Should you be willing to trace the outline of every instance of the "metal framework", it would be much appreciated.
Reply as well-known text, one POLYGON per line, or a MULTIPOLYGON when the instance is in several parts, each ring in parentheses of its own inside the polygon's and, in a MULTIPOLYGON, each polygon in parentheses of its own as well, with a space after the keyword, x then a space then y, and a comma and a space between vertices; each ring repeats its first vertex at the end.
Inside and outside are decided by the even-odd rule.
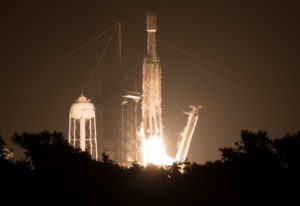
POLYGON ((179 162, 185 161, 188 153, 192 137, 197 123, 199 110, 203 107, 199 105, 200 106, 190 106, 191 109, 193 109, 189 112, 183 112, 188 115, 188 120, 187 125, 184 129, 184 130, 181 134, 181 139, 178 150, 176 156, 175 160, 179 162))
POLYGON ((141 96, 140 93, 129 91, 122 91, 125 89, 130 89, 134 90, 134 82, 132 81, 122 80, 124 81, 115 81, 105 82, 104 87, 104 93, 103 102, 101 107, 103 112, 103 127, 104 131, 103 136, 103 151, 115 162, 123 166, 128 166, 135 162, 140 163, 142 162, 142 145, 143 141, 140 137, 138 129, 138 107, 141 96))

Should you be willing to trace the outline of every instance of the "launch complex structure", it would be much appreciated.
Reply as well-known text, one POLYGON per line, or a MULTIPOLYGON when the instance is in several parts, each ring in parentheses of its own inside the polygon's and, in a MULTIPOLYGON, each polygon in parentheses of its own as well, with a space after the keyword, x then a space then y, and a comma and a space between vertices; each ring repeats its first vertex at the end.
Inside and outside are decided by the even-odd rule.
POLYGON ((68 140, 71 145, 84 151, 88 151, 94 159, 99 160, 98 154, 104 153, 108 155, 110 159, 122 166, 129 166, 133 163, 138 163, 144 165, 151 163, 160 165, 171 164, 175 161, 181 162, 186 159, 189 148, 196 124, 201 106, 190 106, 192 110, 188 114, 188 120, 187 125, 181 135, 181 139, 179 142, 178 151, 175 158, 170 158, 166 153, 163 143, 162 102, 162 73, 159 58, 157 54, 156 43, 157 19, 156 15, 152 13, 148 13, 146 17, 147 48, 143 63, 142 89, 142 93, 138 92, 136 81, 126 80, 123 78, 121 68, 122 63, 121 40, 121 24, 117 24, 118 32, 118 50, 120 66, 116 80, 103 82, 103 92, 102 97, 97 97, 94 105, 82 95, 72 106, 70 110, 69 136, 68 140), (98 139, 96 133, 96 115, 99 123, 97 127, 98 131, 98 139), (139 110, 141 106, 141 119, 139 110))

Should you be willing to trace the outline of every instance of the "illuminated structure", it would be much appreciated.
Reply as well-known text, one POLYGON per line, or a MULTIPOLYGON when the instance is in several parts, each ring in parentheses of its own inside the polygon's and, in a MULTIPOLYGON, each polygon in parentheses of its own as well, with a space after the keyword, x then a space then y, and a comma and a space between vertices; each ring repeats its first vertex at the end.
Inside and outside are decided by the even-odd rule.
POLYGON ((108 155, 110 159, 122 166, 129 166, 135 162, 142 162, 143 157, 142 152, 142 140, 138 132, 138 107, 141 95, 136 88, 136 82, 131 80, 125 80, 122 75, 121 40, 121 25, 120 23, 118 29, 119 45, 118 50, 120 67, 117 73, 116 80, 108 81, 103 81, 103 95, 98 99, 97 103, 101 109, 101 117, 102 115, 100 126, 103 131, 101 137, 103 141, 103 152, 108 155))
POLYGON ((165 149, 163 142, 162 109, 162 93, 161 68, 159 59, 156 50, 156 43, 157 19, 154 14, 148 13, 146 19, 147 41, 147 52, 144 58, 143 65, 142 88, 142 95, 137 91, 136 82, 123 77, 122 72, 121 31, 121 23, 118 24, 118 40, 119 68, 115 80, 107 81, 103 81, 103 88, 102 96, 96 98, 97 113, 99 116, 100 123, 98 127, 99 140, 97 145, 95 111, 94 105, 82 95, 72 106, 70 112, 69 139, 69 143, 75 147, 90 153, 93 158, 98 159, 98 153, 104 152, 112 160, 116 163, 122 166, 129 166, 135 162, 145 165, 149 164, 166 165, 172 164, 175 160, 180 162, 185 160, 187 155, 191 140, 196 124, 200 107, 192 107, 192 111, 189 115, 188 123, 183 133, 179 148, 175 159, 168 156, 165 149), (140 101, 142 109, 141 120, 139 113, 139 107, 140 101))
POLYGON ((147 52, 144 58, 143 67, 142 90, 143 88, 142 111, 142 120, 141 137, 144 139, 143 144, 143 165, 152 164, 162 165, 171 164, 174 162, 174 159, 169 157, 166 153, 162 138, 163 137, 162 124, 162 110, 161 103, 162 105, 161 82, 161 69, 159 59, 157 55, 156 48, 156 41, 157 21, 156 14, 148 13, 146 17, 147 43, 147 52))
POLYGON ((148 13, 146 18, 147 40, 147 52, 144 58, 143 69, 143 74, 142 87, 143 91, 142 108, 142 126, 144 134, 146 139, 155 136, 159 138, 162 137, 162 111, 161 104, 162 100, 161 95, 161 69, 159 59, 156 52, 156 43, 157 19, 154 14, 148 13))
POLYGON ((187 155, 190 145, 193 134, 197 123, 198 117, 198 113, 202 106, 190 106, 192 110, 191 112, 183 112, 188 115, 188 120, 187 125, 184 130, 181 134, 181 139, 182 137, 175 159, 175 161, 181 162, 186 160, 187 155))
POLYGON ((101 128, 103 129, 101 137, 103 141, 103 152, 108 155, 110 159, 122 166, 128 166, 135 162, 142 162, 141 148, 142 144, 138 131, 138 104, 140 100, 140 93, 136 92, 134 81, 122 80, 115 80, 113 81, 104 81, 103 86, 103 95, 98 102, 101 107, 101 112, 103 121, 101 123, 101 128))
POLYGON ((97 160, 98 158, 97 141, 96 130, 95 109, 93 104, 82 94, 70 108, 69 123, 69 135, 68 140, 69 144, 76 148, 80 148, 82 151, 86 151, 91 154, 92 158, 97 160))

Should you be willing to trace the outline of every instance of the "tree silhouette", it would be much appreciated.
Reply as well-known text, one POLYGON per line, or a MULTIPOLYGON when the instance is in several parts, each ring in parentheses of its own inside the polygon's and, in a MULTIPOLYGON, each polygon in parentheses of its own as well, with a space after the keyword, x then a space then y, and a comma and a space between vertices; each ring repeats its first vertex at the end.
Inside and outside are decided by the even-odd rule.
POLYGON ((295 186, 299 185, 300 139, 300 132, 286 135, 282 138, 274 139, 269 138, 267 133, 263 131, 255 133, 248 131, 241 131, 241 139, 232 147, 220 148, 221 159, 200 164, 187 161, 183 162, 177 162, 169 166, 163 166, 149 165, 145 167, 133 162, 132 167, 121 167, 110 160, 106 154, 102 153, 102 161, 94 161, 88 153, 72 147, 66 142, 62 133, 45 131, 38 133, 29 133, 15 134, 12 138, 13 142, 23 148, 25 152, 25 159, 20 161, 7 158, 6 144, 0 136, 0 169, 1 199, 15 204, 48 205, 64 204, 70 205, 213 205, 289 205, 293 201, 297 201, 298 190, 293 190, 295 186))
POLYGON ((273 143, 276 153, 281 163, 284 168, 284 174, 282 179, 280 183, 281 185, 281 193, 284 197, 286 201, 286 204, 291 204, 294 202, 299 202, 298 198, 299 190, 294 188, 298 188, 300 184, 300 131, 293 134, 286 134, 283 138, 275 139, 273 143))

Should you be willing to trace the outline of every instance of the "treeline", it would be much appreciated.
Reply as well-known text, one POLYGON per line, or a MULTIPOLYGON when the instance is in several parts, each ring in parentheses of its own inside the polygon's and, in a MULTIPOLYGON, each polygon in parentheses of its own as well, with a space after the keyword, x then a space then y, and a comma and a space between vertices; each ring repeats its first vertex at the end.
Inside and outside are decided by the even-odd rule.
POLYGON ((20 162, 10 158, 9 153, 2 138, 0 136, 0 198, 2 203, 6 202, 10 205, 150 205, 241 205, 299 205, 298 197, 300 188, 300 132, 286 135, 282 138, 271 140, 266 132, 253 133, 248 131, 242 131, 240 141, 235 143, 234 147, 220 148, 221 160, 200 164, 188 162, 177 163, 167 167, 160 167, 152 165, 145 167, 135 164, 128 168, 121 167, 113 163, 104 153, 102 160, 98 162, 91 159, 88 154, 77 149, 70 147, 61 133, 56 132, 50 133, 45 131, 37 134, 30 133, 16 134, 12 137, 12 141, 24 149, 26 158, 20 162))

